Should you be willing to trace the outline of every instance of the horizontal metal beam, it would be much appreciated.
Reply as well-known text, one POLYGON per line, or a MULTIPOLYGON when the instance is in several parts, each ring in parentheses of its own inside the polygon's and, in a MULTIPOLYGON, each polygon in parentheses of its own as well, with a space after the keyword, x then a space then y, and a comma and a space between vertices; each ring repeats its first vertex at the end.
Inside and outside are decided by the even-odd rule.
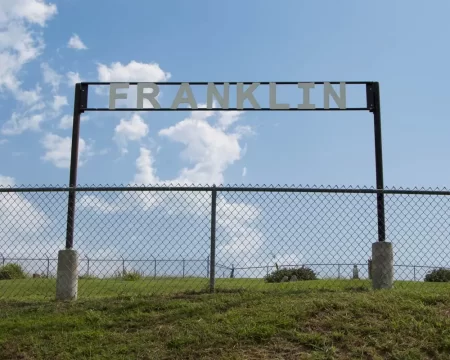
POLYGON ((199 108, 195 109, 191 108, 161 108, 157 109, 153 108, 116 108, 112 109, 106 108, 88 108, 81 110, 84 111, 112 112, 119 111, 134 111, 132 112, 141 111, 196 111, 243 111, 279 111, 367 111, 371 109, 364 107, 356 107, 354 108, 347 108, 343 109, 339 108, 331 108, 327 109, 323 108, 305 109, 292 108, 282 109, 260 108, 245 108, 241 109, 235 108, 230 108, 226 109, 220 108, 214 108, 210 109, 206 108, 199 108))
MULTIPOLYGON (((262 85, 268 85, 272 83, 279 85, 296 85, 299 83, 313 83, 318 85, 328 83, 333 84, 337 84, 344 83, 350 85, 363 85, 372 84, 374 81, 295 81, 297 82, 289 81, 268 81, 260 82, 256 81, 250 82, 251 81, 229 82, 213 82, 215 81, 207 82, 191 82, 187 81, 185 82, 151 82, 157 85, 180 85, 186 83, 190 85, 207 85, 211 83, 218 85, 228 84, 233 85, 240 83, 247 85, 258 83, 262 85)), ((81 82, 82 85, 109 85, 113 83, 121 84, 125 84, 136 85, 140 83, 149 82, 149 81, 131 82, 120 81, 116 82, 81 82)))

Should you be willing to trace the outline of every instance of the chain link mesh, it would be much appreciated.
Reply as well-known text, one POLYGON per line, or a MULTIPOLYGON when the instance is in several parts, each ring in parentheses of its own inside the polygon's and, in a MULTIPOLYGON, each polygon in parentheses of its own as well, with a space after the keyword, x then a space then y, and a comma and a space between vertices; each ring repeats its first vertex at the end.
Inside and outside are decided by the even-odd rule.
MULTIPOLYGON (((77 188, 74 247, 78 254, 78 298, 201 291, 239 289, 274 291, 288 287, 296 289, 312 288, 339 289, 359 287, 370 288, 372 244, 378 240, 376 191, 372 189, 289 188, 285 187, 260 188, 240 187, 222 187, 218 188, 173 186, 157 188, 107 187, 77 188), (212 196, 216 193, 215 232, 211 229, 212 209, 212 196), (216 251, 211 258, 211 244, 216 251)), ((24 299, 55 298, 58 252, 65 248, 68 188, 0 188, 0 298, 24 299)), ((450 289, 450 282, 430 282, 425 279, 435 269, 450 268, 450 244, 449 193, 445 191, 423 191, 385 190, 386 239, 394 245, 394 288, 431 287, 450 289)))

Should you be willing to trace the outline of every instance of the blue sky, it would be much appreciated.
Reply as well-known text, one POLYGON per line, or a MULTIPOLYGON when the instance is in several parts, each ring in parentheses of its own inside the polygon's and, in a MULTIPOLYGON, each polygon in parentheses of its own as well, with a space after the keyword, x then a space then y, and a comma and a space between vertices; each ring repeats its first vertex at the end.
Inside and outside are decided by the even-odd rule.
MULTIPOLYGON (((380 81, 385 183, 386 187, 450 187, 450 125, 448 112, 449 52, 445 41, 449 34, 450 2, 436 0, 426 5, 418 1, 328 1, 161 1, 132 0, 126 2, 74 0, 2 0, 0 6, 0 185, 67 185, 69 180, 70 139, 74 84, 81 81, 380 81)), ((81 125, 79 184, 100 185, 171 183, 346 186, 375 186, 375 162, 372 113, 366 112, 257 112, 217 114, 177 112, 120 113, 84 113, 81 125)), ((3 198, 4 219, 0 228, 12 235, 7 239, 8 251, 16 254, 21 240, 24 249, 54 254, 64 243, 66 196, 49 194, 44 198, 14 194, 3 198), (23 230, 23 208, 32 209, 27 231, 23 230)), ((270 261, 272 240, 263 199, 236 195, 222 198, 222 232, 223 256, 236 255, 230 262, 270 261), (239 254, 245 238, 251 254, 239 254), (266 258, 250 258, 261 250, 266 258)), ((117 212, 127 211, 130 203, 119 194, 89 194, 78 199, 78 221, 94 221, 75 236, 80 250, 89 256, 121 256, 127 239, 118 239, 104 250, 101 236, 115 237, 115 227, 107 228, 117 212), (90 237, 94 233, 100 236, 96 242, 90 237)), ((375 235, 373 226, 342 233, 342 220, 334 218, 333 208, 328 208, 329 232, 342 250, 352 246, 352 235, 361 239, 361 252, 348 252, 335 261, 366 261, 375 235)), ((387 235, 392 242, 412 241, 416 250, 423 246, 423 236, 412 232, 421 214, 406 218, 399 205, 386 209, 397 215, 389 218, 390 224, 402 223, 387 235)), ((301 251, 303 245, 293 241, 301 235, 302 198, 295 204, 297 227, 275 221, 273 227, 283 236, 291 229, 292 248, 277 252, 278 259, 313 260, 301 251)), ((144 226, 148 215, 140 210, 160 206, 170 218, 175 205, 145 197, 137 200, 143 232, 135 235, 142 242, 153 234, 144 226)), ((186 228, 194 228, 198 220, 207 237, 209 224, 196 206, 209 208, 209 197, 196 204, 187 196, 180 199, 193 223, 186 228)), ((396 259, 401 263, 433 260, 420 258, 405 247, 396 259)), ((107 95, 91 90, 90 101, 107 106, 107 95)), ((365 97, 363 89, 349 93, 349 102, 357 102, 365 97)), ((324 262, 337 256, 333 248, 329 253, 322 249, 318 252, 324 262)), ((433 239, 435 251, 442 251, 445 234, 433 239)), ((323 240, 321 225, 316 224, 311 234, 323 240)), ((171 223, 166 222, 158 237, 165 239, 171 223)), ((367 218, 373 222, 376 208, 368 206, 367 218)), ((171 91, 163 89, 161 101, 171 100, 171 91)), ((209 254, 206 242, 200 244, 202 256, 209 254)), ((178 241, 185 245, 189 234, 181 234, 178 241)), ((178 247, 179 252, 169 256, 191 256, 178 247)), ((344 200, 340 205, 343 215, 348 205, 344 200)), ((135 249, 134 257, 146 249, 135 249)), ((155 244, 165 250, 164 243, 155 244)), ((200 95, 197 101, 206 102, 200 95)))
MULTIPOLYGON (((16 61, 3 66, 3 77, 11 76, 17 85, 9 85, 2 80, 0 87, 1 130, 0 135, 0 175, 15 178, 15 184, 67 184, 69 175, 67 164, 67 137, 71 136, 71 129, 59 129, 61 119, 72 114, 73 84, 69 84, 67 74, 74 71, 85 81, 99 81, 99 68, 103 66, 112 71, 111 80, 116 76, 112 64, 120 62, 121 71, 130 71, 130 62, 141 63, 141 72, 148 65, 149 76, 172 81, 296 81, 356 80, 379 81, 381 87, 385 180, 387 187, 444 187, 449 185, 450 175, 447 164, 450 152, 448 115, 446 111, 449 52, 443 43, 450 30, 446 18, 450 5, 447 1, 435 1, 427 5, 417 1, 378 2, 377 6, 361 1, 331 2, 284 1, 280 3, 248 1, 210 2, 152 2, 135 0, 122 4, 104 0, 92 2, 63 0, 55 2, 27 0, 19 12, 15 1, 3 1, 1 53, 14 55, 34 51, 25 62, 16 61), (17 123, 32 115, 42 116, 38 126, 25 125, 13 135, 4 129, 14 116, 17 123), (40 86, 39 98, 33 105, 19 101, 20 92, 34 90, 40 86), (68 48, 69 40, 76 33, 86 49, 68 48), (67 98, 67 103, 54 112, 55 95, 67 98), (52 81, 44 81, 44 69, 50 69, 57 77, 52 81), (17 42, 27 43, 19 36, 31 38, 27 49, 17 49, 17 42), (45 104, 44 108, 29 110, 37 104, 45 104), (170 76, 161 78, 155 69, 170 76), (19 24, 23 31, 12 31, 19 24)), ((236 126, 252 128, 239 138, 237 150, 224 161, 220 169, 211 170, 215 175, 200 177, 205 182, 211 183, 221 179, 228 184, 270 184, 375 186, 372 114, 368 113, 272 113, 244 113, 224 134, 234 134, 236 126)), ((79 184, 126 184, 134 179, 141 147, 150 150, 155 174, 160 182, 179 180, 182 169, 193 169, 198 163, 213 160, 190 156, 189 144, 203 141, 201 136, 186 141, 183 133, 164 137, 158 133, 184 120, 189 113, 140 113, 147 128, 136 140, 127 140, 127 154, 123 153, 114 136, 121 119, 129 122, 133 113, 91 114, 82 125, 81 135, 86 144, 83 163, 79 171, 79 184)), ((99 95, 91 93, 92 100, 99 95)))

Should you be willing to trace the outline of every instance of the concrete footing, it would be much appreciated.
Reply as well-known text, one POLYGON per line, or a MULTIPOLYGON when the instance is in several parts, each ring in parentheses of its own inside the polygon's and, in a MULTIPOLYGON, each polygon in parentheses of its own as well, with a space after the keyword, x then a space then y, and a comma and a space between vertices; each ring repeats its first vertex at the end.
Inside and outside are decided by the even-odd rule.
POLYGON ((56 287, 56 300, 76 300, 78 292, 78 255, 76 251, 71 249, 67 249, 65 250, 60 250, 58 254, 57 276, 56 287))
POLYGON ((378 242, 372 244, 372 285, 374 290, 381 289, 391 289, 393 285, 393 252, 392 243, 386 242, 378 242))

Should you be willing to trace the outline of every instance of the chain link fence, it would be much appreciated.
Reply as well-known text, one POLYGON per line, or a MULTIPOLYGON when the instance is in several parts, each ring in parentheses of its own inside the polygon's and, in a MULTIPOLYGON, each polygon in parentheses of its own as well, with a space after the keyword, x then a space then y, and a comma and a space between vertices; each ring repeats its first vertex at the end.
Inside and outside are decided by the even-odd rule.
MULTIPOLYGON (((251 290, 274 291, 281 289, 323 289, 370 288, 372 244, 377 241, 377 189, 272 187, 127 187, 77 187, 74 247, 79 256, 78 275, 78 294, 80 298, 124 295, 181 293, 212 290, 251 290), (297 281, 291 276, 277 278, 277 274, 288 274, 287 269, 295 270, 297 281)), ((0 188, 0 299, 27 299, 54 298, 55 294, 58 250, 64 249, 66 236, 68 188, 20 188, 0 188)), ((437 282, 424 281, 436 269, 450 268, 450 192, 418 190, 384 190, 386 227, 386 239, 394 245, 394 288, 441 289, 450 290, 450 282, 446 283, 438 275, 437 282)))

